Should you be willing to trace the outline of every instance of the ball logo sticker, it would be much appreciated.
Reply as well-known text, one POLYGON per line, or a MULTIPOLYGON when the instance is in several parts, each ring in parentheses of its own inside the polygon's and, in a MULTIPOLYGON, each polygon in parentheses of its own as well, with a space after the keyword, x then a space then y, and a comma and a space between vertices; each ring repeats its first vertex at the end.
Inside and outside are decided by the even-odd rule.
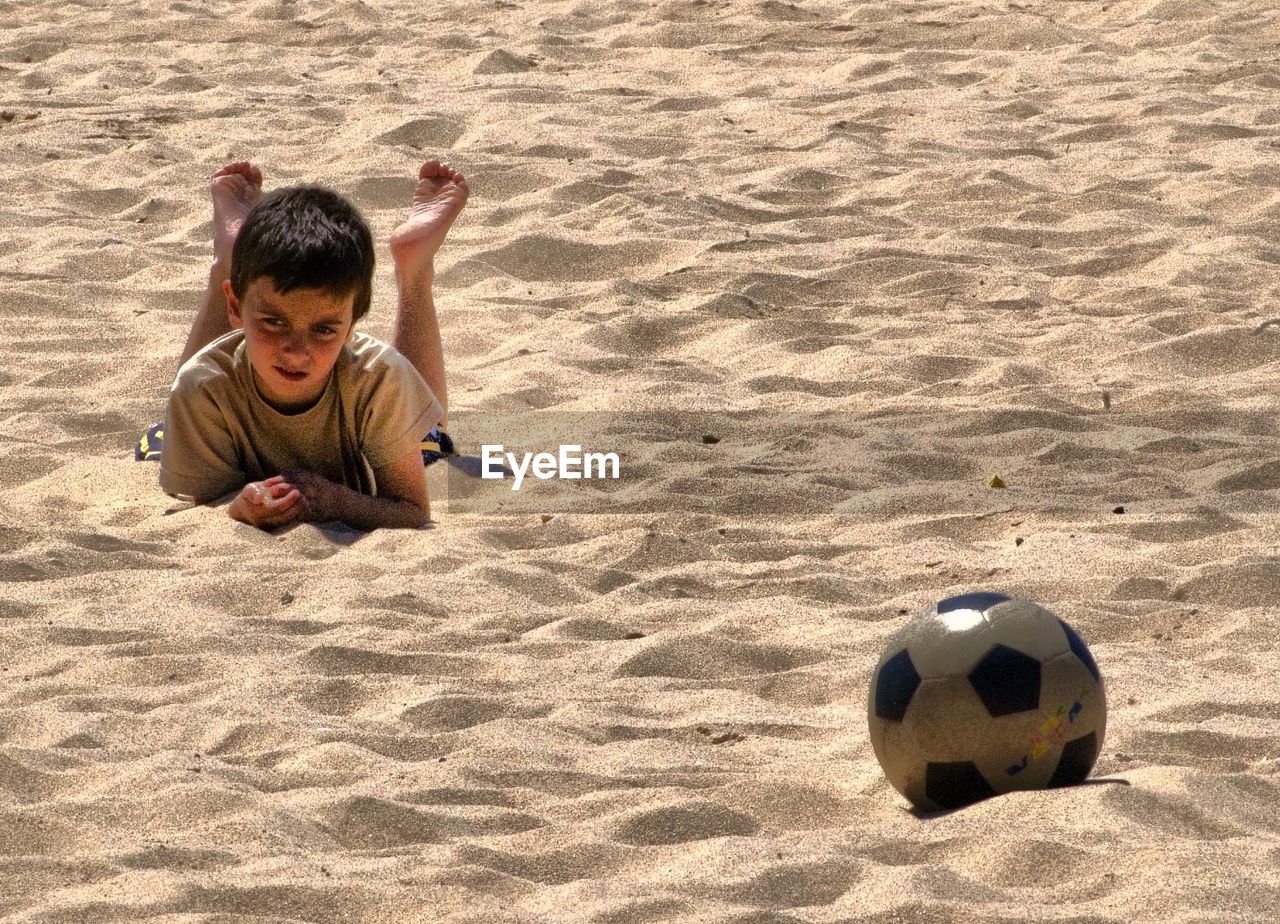
MULTIPOLYGON (((1010 776, 1015 776, 1027 768, 1030 759, 1039 759, 1055 745, 1060 744, 1065 740, 1068 727, 1073 724, 1083 709, 1083 703, 1078 698, 1069 708, 1060 706, 1054 714, 1046 718, 1032 738, 1029 754, 1023 756, 1019 763, 1009 766, 1005 772, 1010 776)), ((1077 695, 1082 698, 1087 695, 1088 690, 1083 690, 1077 695)))

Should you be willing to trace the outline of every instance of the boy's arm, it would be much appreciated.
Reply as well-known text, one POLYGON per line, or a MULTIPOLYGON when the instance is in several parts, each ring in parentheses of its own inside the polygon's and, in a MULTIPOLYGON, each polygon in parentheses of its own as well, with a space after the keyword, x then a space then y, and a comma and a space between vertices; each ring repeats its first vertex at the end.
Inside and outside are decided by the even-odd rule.
POLYGON ((411 451, 398 459, 373 470, 379 493, 375 498, 335 483, 317 474, 304 471, 288 471, 283 473, 285 480, 301 492, 310 509, 303 518, 312 521, 340 520, 357 529, 368 531, 379 527, 398 528, 418 528, 430 522, 426 481, 420 448, 415 444, 411 451))
MULTIPOLYGON (((367 531, 381 527, 390 528, 417 528, 429 524, 430 518, 428 510, 411 502, 382 496, 372 497, 339 485, 334 485, 339 494, 338 514, 331 518, 343 521, 354 528, 367 531)), ((417 463, 421 472, 422 466, 420 454, 417 463)))
POLYGON ((216 375, 202 368, 181 371, 172 386, 166 406, 163 433, 163 447, 158 475, 159 486, 168 495, 199 504, 214 504, 240 490, 248 482, 231 427, 224 412, 225 402, 218 398, 216 375))

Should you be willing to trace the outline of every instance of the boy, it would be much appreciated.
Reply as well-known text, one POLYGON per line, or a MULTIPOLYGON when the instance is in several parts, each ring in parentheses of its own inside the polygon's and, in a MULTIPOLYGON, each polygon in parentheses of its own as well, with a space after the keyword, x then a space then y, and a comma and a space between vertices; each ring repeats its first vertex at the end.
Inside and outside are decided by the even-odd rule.
POLYGON ((290 187, 262 196, 260 170, 246 161, 227 165, 212 176, 215 258, 207 294, 183 351, 165 414, 159 483, 166 493, 207 503, 235 495, 227 511, 232 518, 266 529, 301 521, 341 520, 356 528, 419 527, 430 521, 420 442, 426 432, 445 425, 447 397, 440 332, 432 298, 435 254, 469 195, 465 178, 446 164, 431 160, 422 165, 409 217, 390 235, 399 297, 393 348, 352 328, 370 305, 374 257, 371 231, 354 206, 335 193, 318 186, 290 187))

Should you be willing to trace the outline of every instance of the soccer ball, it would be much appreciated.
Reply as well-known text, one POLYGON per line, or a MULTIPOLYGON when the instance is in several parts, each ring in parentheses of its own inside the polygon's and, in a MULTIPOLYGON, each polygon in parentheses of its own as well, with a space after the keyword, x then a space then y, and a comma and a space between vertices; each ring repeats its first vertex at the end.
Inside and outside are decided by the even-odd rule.
POLYGON ((891 784, 921 811, 951 810, 1008 791, 1065 786, 1083 782, 1096 761, 1105 734, 1106 712, 1103 681, 1087 646, 1068 624, 1037 604, 995 593, 979 592, 944 599, 914 617, 892 637, 873 675, 868 700, 868 717, 873 750, 891 784))

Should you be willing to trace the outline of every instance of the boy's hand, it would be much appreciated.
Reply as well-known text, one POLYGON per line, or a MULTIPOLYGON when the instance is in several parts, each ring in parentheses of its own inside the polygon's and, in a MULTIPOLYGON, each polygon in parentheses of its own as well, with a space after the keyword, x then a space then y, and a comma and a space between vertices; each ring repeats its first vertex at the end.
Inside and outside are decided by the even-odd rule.
POLYGON ((268 529, 289 524, 300 518, 306 507, 300 490, 293 484, 287 482, 284 475, 277 475, 260 482, 251 482, 245 485, 241 492, 228 509, 228 515, 237 520, 264 529, 268 529))
POLYGON ((297 514, 297 519, 309 522, 323 522, 341 519, 340 502, 345 489, 341 486, 318 474, 302 470, 286 470, 280 477, 284 478, 302 494, 298 505, 303 509, 297 514))

